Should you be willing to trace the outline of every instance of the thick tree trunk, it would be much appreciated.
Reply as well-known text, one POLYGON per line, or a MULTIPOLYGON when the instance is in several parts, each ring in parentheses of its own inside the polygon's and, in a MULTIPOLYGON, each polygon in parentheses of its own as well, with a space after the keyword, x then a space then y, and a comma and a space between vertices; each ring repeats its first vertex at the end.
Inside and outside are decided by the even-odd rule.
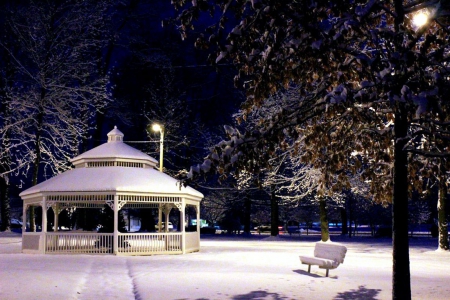
MULTIPOLYGON (((0 177, 0 216, 1 224, 0 231, 10 231, 10 210, 9 187, 9 176, 8 171, 11 164, 9 154, 6 153, 9 143, 10 135, 8 131, 3 134, 2 147, 0 150, 3 152, 3 157, 0 163, 0 173, 5 173, 4 177, 0 177)), ((0 113, 2 116, 2 127, 11 126, 9 119, 11 115, 10 104, 12 101, 7 92, 6 84, 7 80, 2 83, 2 88, 0 94, 0 98, 2 98, 2 105, 0 105, 0 113)), ((13 78, 14 72, 11 66, 11 58, 8 54, 4 56, 2 56, 3 66, 8 66, 1 71, 5 72, 2 79, 13 78)))
POLYGON ((347 212, 345 207, 341 208, 341 214, 342 230, 341 234, 344 235, 348 234, 348 221, 347 212))
POLYGON ((1 223, 0 231, 10 231, 10 206, 8 188, 8 182, 2 177, 0 177, 0 218, 2 222, 1 223))
POLYGON ((439 180, 439 189, 438 202, 437 209, 438 213, 439 243, 439 249, 445 250, 449 250, 448 229, 448 224, 446 216, 446 207, 447 193, 446 178, 445 173, 441 173, 439 180))
MULTIPOLYGON (((41 104, 39 111, 36 118, 36 123, 37 121, 36 127, 35 150, 35 156, 36 154, 35 160, 33 164, 32 185, 33 186, 37 185, 38 181, 39 173, 39 169, 41 161, 41 150, 40 146, 43 122, 44 114, 44 109, 41 104)), ((33 232, 35 231, 35 208, 32 206, 30 206, 30 231, 33 232)), ((45 97, 45 93, 46 95, 45 89, 42 89, 41 94, 41 102, 45 97)))
POLYGON ((250 234, 251 226, 251 200, 249 196, 247 195, 245 196, 244 207, 244 233, 246 234, 250 234))
POLYGON ((346 202, 348 209, 348 218, 349 222, 348 231, 348 235, 350 238, 352 237, 353 229, 352 227, 353 217, 352 197, 349 197, 346 202))
POLYGON ((325 198, 320 198, 319 202, 320 212, 321 233, 321 240, 325 242, 329 240, 329 225, 328 221, 327 212, 326 202, 325 198))
POLYGON ((271 191, 271 196, 270 200, 271 204, 271 236, 278 236, 279 232, 278 230, 279 216, 278 217, 279 211, 277 198, 275 194, 275 190, 272 186, 271 191))
POLYGON ((411 300, 410 272, 409 255, 408 224, 408 189, 407 154, 403 149, 405 145, 408 125, 406 111, 404 103, 399 102, 395 116, 394 133, 395 137, 394 156, 393 185, 392 216, 393 236, 392 234, 393 252, 393 279, 392 300, 411 300))

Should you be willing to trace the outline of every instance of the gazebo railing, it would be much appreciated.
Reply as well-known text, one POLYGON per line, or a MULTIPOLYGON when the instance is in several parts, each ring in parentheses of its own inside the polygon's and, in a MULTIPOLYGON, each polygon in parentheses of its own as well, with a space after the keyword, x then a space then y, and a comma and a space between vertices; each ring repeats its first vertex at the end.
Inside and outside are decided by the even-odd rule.
POLYGON ((178 254, 182 252, 182 232, 171 232, 167 233, 119 233, 119 244, 118 253, 124 255, 134 255, 157 254, 178 254))
POLYGON ((100 254, 113 254, 113 233, 95 233, 85 232, 80 233, 64 232, 65 233, 57 232, 50 232, 46 234, 46 253, 65 253, 100 254))
MULTIPOLYGON (((113 254, 113 243, 114 237, 113 233, 79 232, 46 232, 45 253, 62 254, 113 254)), ((168 233, 119 233, 118 240, 118 247, 117 251, 119 255, 136 255, 159 254, 178 254, 182 253, 182 232, 170 232, 168 233)))

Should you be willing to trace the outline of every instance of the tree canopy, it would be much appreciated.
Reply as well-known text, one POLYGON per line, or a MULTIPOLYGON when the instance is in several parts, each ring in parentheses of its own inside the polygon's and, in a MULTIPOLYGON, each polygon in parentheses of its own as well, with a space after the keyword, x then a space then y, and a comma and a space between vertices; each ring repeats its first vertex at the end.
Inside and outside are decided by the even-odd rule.
MULTIPOLYGON (((175 22, 182 36, 188 35, 204 11, 216 17, 208 32, 198 37, 196 45, 211 52, 209 59, 212 64, 219 64, 226 60, 232 61, 239 71, 235 78, 235 85, 246 90, 247 100, 243 108, 248 113, 257 108, 272 95, 294 85, 297 89, 297 105, 284 107, 262 123, 258 131, 239 133, 229 130, 230 140, 220 144, 208 158, 208 169, 224 172, 235 168, 258 172, 267 167, 267 160, 274 154, 277 145, 281 146, 290 140, 292 148, 301 136, 306 142, 305 159, 322 170, 324 185, 332 185, 333 175, 363 167, 368 171, 363 174, 371 183, 372 193, 381 201, 392 201, 393 213, 393 299, 410 298, 409 265, 407 223, 408 186, 411 181, 407 167, 409 163, 416 161, 418 156, 447 159, 449 135, 448 67, 449 59, 449 1, 379 1, 375 0, 353 1, 283 1, 267 0, 193 1, 190 5, 180 0, 171 2, 178 8, 183 8, 175 22), (413 23, 413 16, 421 11, 427 14, 428 22, 420 26, 413 23)), ((345 183, 346 175, 339 181, 345 183)))

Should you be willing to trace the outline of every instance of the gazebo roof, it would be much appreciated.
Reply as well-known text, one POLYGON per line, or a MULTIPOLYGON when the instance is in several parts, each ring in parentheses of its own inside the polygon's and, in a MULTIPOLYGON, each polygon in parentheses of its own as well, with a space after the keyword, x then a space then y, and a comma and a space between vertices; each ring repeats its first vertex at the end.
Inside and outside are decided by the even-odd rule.
POLYGON ((180 183, 175 179, 168 175, 151 168, 110 167, 99 167, 95 168, 78 168, 67 171, 28 189, 20 194, 21 198, 30 195, 40 193, 63 192, 103 192, 107 191, 116 192, 123 192, 146 193, 159 194, 171 196, 175 196, 190 195, 196 197, 203 198, 203 194, 190 187, 180 187, 180 183))
POLYGON ((37 194, 48 193, 101 192, 116 192, 145 193, 154 195, 173 196, 191 196, 195 198, 203 198, 203 194, 190 187, 180 187, 179 181, 172 177, 155 169, 157 162, 155 159, 123 142, 123 133, 115 127, 112 131, 108 133, 108 142, 99 146, 76 157, 71 160, 76 168, 60 174, 28 189, 22 192, 19 196, 27 198, 37 194))
POLYGON ((115 126, 113 130, 108 133, 108 142, 81 154, 70 160, 77 167, 87 161, 115 160, 120 159, 137 160, 148 164, 153 167, 159 162, 152 157, 128 145, 123 142, 123 133, 115 126))

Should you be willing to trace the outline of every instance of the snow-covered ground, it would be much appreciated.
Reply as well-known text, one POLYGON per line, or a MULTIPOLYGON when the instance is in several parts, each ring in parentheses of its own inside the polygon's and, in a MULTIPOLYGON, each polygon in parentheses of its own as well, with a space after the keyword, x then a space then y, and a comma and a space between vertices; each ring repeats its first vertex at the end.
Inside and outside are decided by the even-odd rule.
MULTIPOLYGON (((318 236, 302 236, 273 238, 255 235, 249 238, 222 236, 202 236, 200 252, 184 255, 169 255, 129 257, 95 255, 32 255, 20 253, 21 235, 13 233, 0 233, 0 299, 8 300, 17 299, 173 299, 358 299, 391 299, 391 282, 392 264, 390 239, 332 237, 333 241, 342 243, 348 247, 345 263, 334 270, 330 270, 330 277, 325 277, 325 270, 312 266, 312 273, 307 273, 307 266, 300 264, 298 255, 311 255, 318 236)), ((450 299, 450 252, 436 251, 437 239, 422 237, 411 239, 410 261, 413 299, 450 299)))

